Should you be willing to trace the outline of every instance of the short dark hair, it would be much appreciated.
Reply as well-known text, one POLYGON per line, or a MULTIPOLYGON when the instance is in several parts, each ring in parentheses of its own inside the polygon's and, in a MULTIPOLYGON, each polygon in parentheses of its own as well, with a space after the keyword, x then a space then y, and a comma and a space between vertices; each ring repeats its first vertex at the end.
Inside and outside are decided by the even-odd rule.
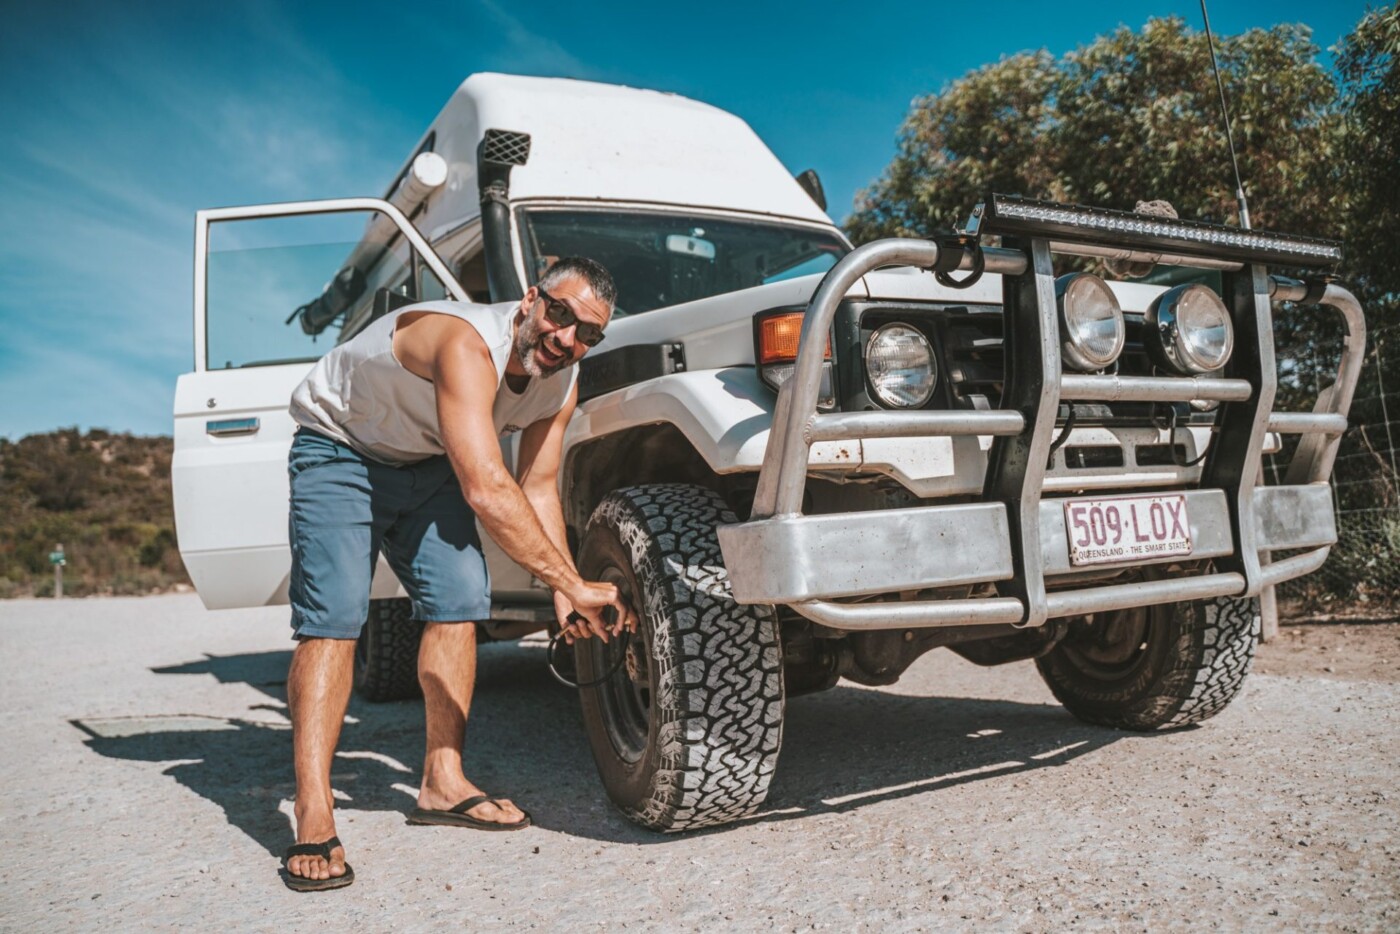
POLYGON ((539 280, 538 285, 548 290, 564 279, 572 276, 584 279, 596 297, 611 309, 615 305, 616 295, 616 288, 613 278, 606 268, 599 263, 586 257, 571 256, 561 258, 552 264, 539 280))

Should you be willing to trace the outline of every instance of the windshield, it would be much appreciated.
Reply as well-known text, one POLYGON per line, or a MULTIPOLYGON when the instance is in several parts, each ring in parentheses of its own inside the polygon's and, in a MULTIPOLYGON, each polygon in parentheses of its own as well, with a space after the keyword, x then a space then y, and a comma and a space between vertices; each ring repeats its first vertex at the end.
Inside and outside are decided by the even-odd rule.
POLYGON ((830 269, 850 248, 833 232, 774 223, 750 222, 683 214, 536 209, 520 212, 519 219, 527 264, 536 280, 557 258, 575 255, 593 258, 609 270, 618 286, 616 315, 633 314, 830 269))

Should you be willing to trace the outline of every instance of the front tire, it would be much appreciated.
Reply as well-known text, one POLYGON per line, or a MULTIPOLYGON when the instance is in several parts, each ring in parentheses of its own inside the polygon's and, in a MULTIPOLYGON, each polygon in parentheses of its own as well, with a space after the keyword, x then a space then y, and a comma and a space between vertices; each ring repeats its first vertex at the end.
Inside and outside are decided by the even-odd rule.
POLYGON ((1251 666, 1259 638, 1261 618, 1257 599, 1222 597, 1211 600, 1127 609, 1071 621, 1069 634, 1036 664, 1055 697, 1077 718, 1094 724, 1139 731, 1176 728, 1204 721, 1223 710, 1238 693, 1251 666))
MULTIPOLYGON (((671 832, 723 824, 752 814, 762 805, 776 767, 781 738, 784 697, 777 622, 770 609, 735 604, 714 528, 737 521, 716 492, 695 486, 675 484, 627 488, 608 495, 594 512, 580 548, 579 569, 585 579, 614 582, 629 593, 640 620, 621 670, 605 683, 580 692, 586 730, 603 783, 611 800, 632 820, 650 829, 671 832)), ((616 658, 620 643, 589 638, 575 643, 577 668, 581 682, 603 676, 616 658)))
POLYGON ((371 599, 369 613, 356 645, 354 672, 354 688, 360 696, 372 703, 416 698, 422 695, 417 670, 417 657, 423 629, 422 623, 412 618, 412 604, 408 598, 371 599))

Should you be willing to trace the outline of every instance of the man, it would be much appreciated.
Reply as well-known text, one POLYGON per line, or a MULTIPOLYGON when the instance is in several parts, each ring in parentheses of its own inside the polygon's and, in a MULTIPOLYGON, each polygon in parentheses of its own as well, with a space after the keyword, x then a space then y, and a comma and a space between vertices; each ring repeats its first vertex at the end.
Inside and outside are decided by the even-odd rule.
POLYGON ((335 829, 330 771, 351 688, 355 642, 368 611, 370 580, 377 554, 382 550, 413 601, 414 617, 424 622, 418 665, 425 701, 427 744, 418 802, 409 821, 498 830, 523 829, 530 817, 508 800, 489 797, 463 775, 461 753, 475 670, 475 622, 489 616, 489 585, 474 518, 511 557, 552 588, 560 625, 569 640, 635 628, 635 618, 612 584, 582 581, 569 556, 557 483, 563 436, 577 401, 575 363, 599 340, 612 312, 616 289, 606 269, 589 259, 560 259, 519 302, 487 305, 432 301, 389 314, 323 357, 293 394, 291 411, 300 427, 289 456, 293 566, 290 589, 296 645, 288 681, 296 779, 296 845, 287 850, 285 884, 299 891, 342 887, 354 879, 335 829), (520 429, 518 483, 504 467, 497 438, 520 429), (602 614, 608 606, 618 614, 609 626, 602 614))

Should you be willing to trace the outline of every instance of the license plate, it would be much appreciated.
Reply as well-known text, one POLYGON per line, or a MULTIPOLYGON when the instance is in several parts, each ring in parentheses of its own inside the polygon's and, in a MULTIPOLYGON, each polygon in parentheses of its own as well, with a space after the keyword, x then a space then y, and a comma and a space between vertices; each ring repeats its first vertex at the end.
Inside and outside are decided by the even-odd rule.
POLYGON ((1185 496, 1181 494, 1065 500, 1064 510, 1071 565, 1078 566, 1190 555, 1192 548, 1185 496))

